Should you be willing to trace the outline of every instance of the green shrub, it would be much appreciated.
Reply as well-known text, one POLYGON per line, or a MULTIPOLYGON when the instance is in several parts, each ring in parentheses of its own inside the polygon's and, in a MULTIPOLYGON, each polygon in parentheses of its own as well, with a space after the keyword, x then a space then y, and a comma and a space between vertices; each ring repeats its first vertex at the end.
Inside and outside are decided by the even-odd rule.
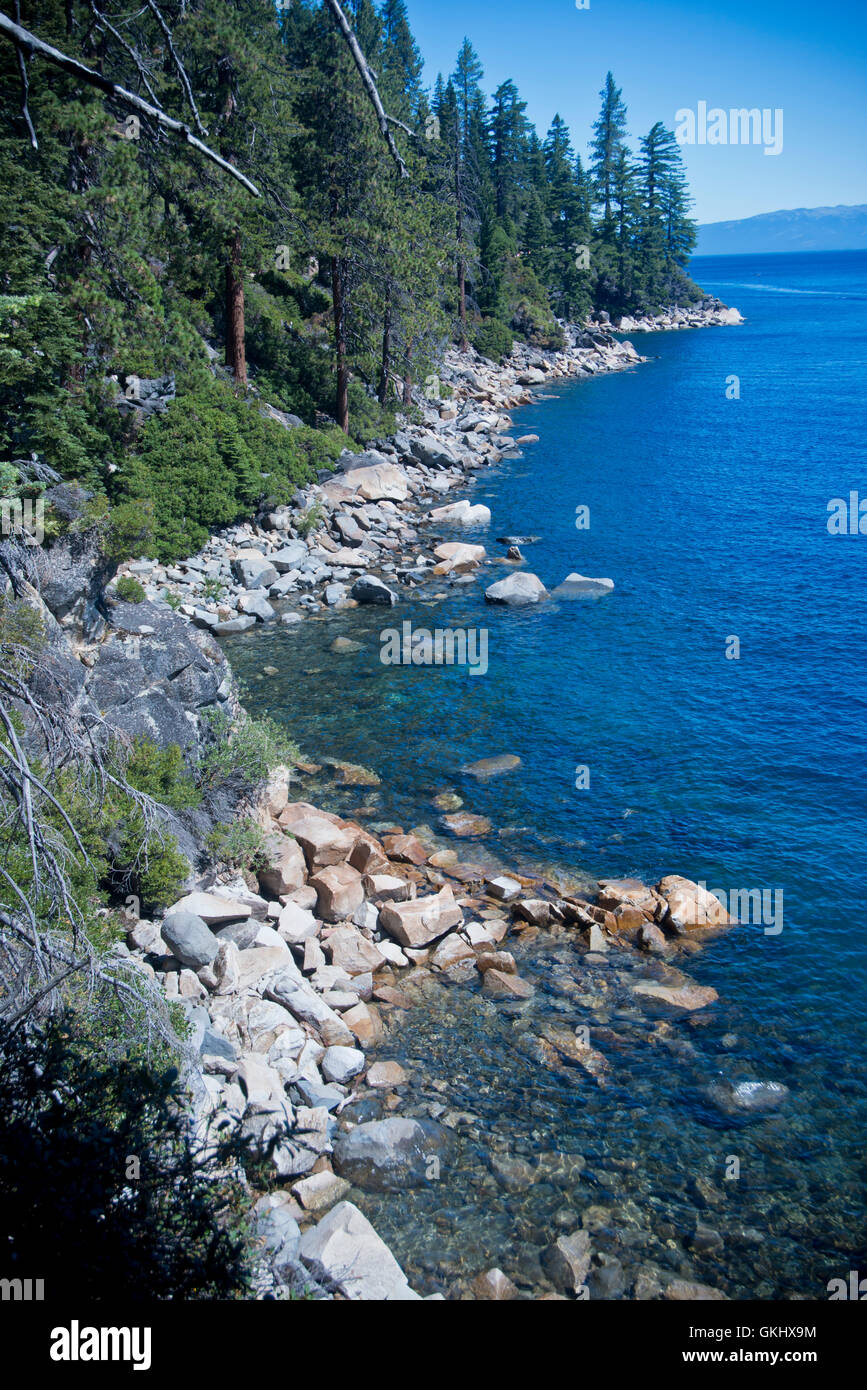
POLYGON ((296 485, 313 477, 317 448, 332 456, 337 445, 309 430, 289 430, 261 413, 256 405, 235 394, 230 385, 205 373, 179 383, 178 397, 163 414, 152 416, 141 431, 138 451, 122 472, 124 497, 127 501, 152 499, 155 551, 164 562, 196 552, 213 530, 246 516, 263 500, 286 501, 296 485))
POLYGON ((305 539, 322 524, 325 514, 322 502, 317 500, 301 514, 297 518, 295 522, 295 528, 300 536, 305 539))
POLYGON ((231 868, 255 871, 265 865, 265 833, 256 821, 248 818, 216 826, 206 839, 206 846, 212 859, 231 868))
POLYGON ((192 778, 187 772, 182 749, 176 744, 161 748, 147 738, 140 738, 135 740, 126 765, 126 776, 131 786, 162 804, 176 810, 200 805, 201 795, 192 778))
POLYGON ((4 1242, 4 1275, 38 1276, 55 1292, 73 1285, 83 1303, 111 1299, 135 1303, 153 1299, 223 1299, 249 1295, 249 1265, 241 1226, 242 1192, 225 1168, 247 1152, 236 1127, 224 1119, 225 1130, 205 1150, 195 1150, 176 1070, 154 1072, 135 1058, 105 1058, 103 1034, 90 1035, 86 1019, 74 1014, 46 1031, 0 1029, 0 1109, 5 1127, 0 1163, 0 1221, 4 1242))
POLYGON ((484 321, 475 330, 472 337, 473 345, 481 355, 495 362, 501 362, 511 353, 514 341, 512 330, 499 320, 489 319, 484 321))
POLYGON ((213 577, 209 577, 204 580, 202 588, 202 593, 205 600, 218 602, 223 596, 225 588, 221 581, 213 577))
POLYGON ((131 576, 123 575, 116 580, 115 586, 118 598, 122 601, 136 604, 142 602, 146 597, 144 588, 138 580, 131 576))
POLYGON ((298 747, 270 717, 255 718, 245 715, 235 725, 224 711, 219 710, 209 714, 209 722, 212 739, 198 766, 199 785, 204 788, 231 787, 239 789, 252 787, 263 781, 272 769, 280 764, 293 762, 299 755, 298 747))

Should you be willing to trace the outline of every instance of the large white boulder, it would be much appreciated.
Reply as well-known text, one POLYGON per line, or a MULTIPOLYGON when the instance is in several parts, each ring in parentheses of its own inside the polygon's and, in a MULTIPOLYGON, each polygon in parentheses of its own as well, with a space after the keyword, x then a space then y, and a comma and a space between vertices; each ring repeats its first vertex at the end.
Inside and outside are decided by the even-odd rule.
POLYGON ((419 1295, 413 1291, 392 1253, 360 1211, 351 1202, 343 1201, 333 1208, 318 1224, 303 1235, 299 1247, 300 1258, 318 1281, 334 1285, 348 1299, 355 1301, 410 1301, 419 1299, 419 1295))

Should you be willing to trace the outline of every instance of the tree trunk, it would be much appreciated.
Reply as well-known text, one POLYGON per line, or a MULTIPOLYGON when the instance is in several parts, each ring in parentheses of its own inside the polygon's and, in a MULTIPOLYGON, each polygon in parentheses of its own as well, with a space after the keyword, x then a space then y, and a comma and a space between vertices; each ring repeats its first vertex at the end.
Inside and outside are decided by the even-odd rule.
POLYGON ((240 231, 236 228, 230 246, 230 257, 226 264, 226 365, 233 369, 236 383, 246 386, 247 378, 245 347, 245 316, 240 231))
POLYGON ((381 406, 385 407, 387 399, 390 365, 391 311, 390 297, 386 299, 383 327, 380 376, 378 394, 378 399, 381 406))
POLYGON ((463 228, 460 173, 460 154, 456 145, 455 164, 455 191, 457 215, 456 226, 458 249, 457 277, 460 327, 460 351, 466 351, 468 347, 466 328, 466 308, 465 267, 463 255, 463 228))
POLYGON ((339 427, 348 433, 349 414, 348 407, 348 371, 346 351, 345 302, 344 263, 340 257, 331 257, 332 294, 335 334, 336 362, 336 377, 335 418, 339 427))
POLYGON ((413 383, 412 372, 412 341, 407 341, 406 354, 406 366, 403 387, 403 404, 405 409, 409 409, 412 404, 412 387, 413 383))

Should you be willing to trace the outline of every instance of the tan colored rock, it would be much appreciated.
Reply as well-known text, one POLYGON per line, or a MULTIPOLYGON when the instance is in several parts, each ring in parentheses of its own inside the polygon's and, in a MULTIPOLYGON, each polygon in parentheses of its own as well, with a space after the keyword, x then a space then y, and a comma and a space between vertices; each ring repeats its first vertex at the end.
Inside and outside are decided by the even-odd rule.
POLYGON ((421 841, 415 836, 411 834, 403 835, 386 835, 383 839, 383 846, 388 858, 399 862, 421 865, 427 862, 427 853, 421 841))
POLYGON ((368 972, 374 972, 386 965, 386 959, 375 944, 362 935, 356 928, 348 927, 341 927, 330 933, 325 945, 331 954, 332 964, 342 968, 351 976, 360 976, 368 972))
POLYGON ((363 1048, 369 1048, 381 1041, 384 1032, 380 1015, 374 1006, 362 1003, 342 1013, 342 1020, 363 1048))
POLYGON ((596 904, 603 909, 614 913, 623 904, 637 910, 640 915, 631 925, 641 926, 643 920, 653 920, 657 907, 657 900, 652 890, 639 880, 632 878, 600 880, 596 904))
POLYGON ((505 974, 517 974, 517 966, 514 958, 509 952, 480 952, 475 959, 479 972, 483 974, 492 969, 496 969, 505 974))
POLYGON ((299 945, 311 938, 317 936, 320 930, 320 925, 310 911, 297 905, 293 902, 288 902, 281 910, 277 923, 277 929, 281 937, 290 945, 299 945))
POLYGON ((318 914, 324 921, 337 922, 350 918, 363 902, 365 896, 361 875, 348 862, 329 864, 311 877, 310 884, 317 889, 318 914))
POLYGON ((302 969, 304 973, 310 973, 326 965, 326 959, 320 943, 317 938, 311 936, 304 941, 304 956, 302 969))
POLYGON ((674 1301, 728 1301, 728 1296, 720 1290, 704 1284, 693 1281, 675 1279, 668 1284, 665 1290, 666 1299, 674 1301))
POLYGON ((513 911, 516 917, 533 925, 540 927, 547 925, 551 916, 551 904, 545 899, 524 899, 513 904, 513 911))
POLYGON ((667 985, 656 981, 644 980, 633 985, 632 989, 635 994, 654 999, 686 1011, 698 1010, 716 1001, 719 996, 713 988, 690 983, 675 985, 667 985))
POLYGON ((405 879, 389 873, 365 874, 363 881, 364 890, 368 896, 377 900, 385 899, 396 902, 406 901, 412 896, 412 885, 405 879))
MULTIPOLYGON (((306 801, 289 802, 278 818, 281 825, 291 829, 297 823, 311 817, 328 820, 331 824, 340 827, 343 823, 341 818, 335 814, 318 808, 306 801)), ((310 767, 310 771, 318 771, 319 767, 310 767)))
POLYGON ((463 922, 463 911, 455 901, 451 886, 445 885, 438 894, 402 903, 384 903, 380 912, 380 926, 399 942, 402 947, 419 948, 427 945, 463 922))
POLYGON ((718 898, 700 885, 678 875, 670 875, 663 878, 656 888, 668 907, 661 924, 680 933, 692 929, 729 925, 732 920, 718 898))
POLYGON ((166 918, 184 912, 198 917, 209 926, 219 926, 235 921, 245 920, 253 914, 252 904, 203 892, 194 892, 187 895, 167 911, 166 918))
POLYGON ((519 1297, 518 1289, 499 1268, 494 1268, 477 1276, 470 1287, 476 1299, 488 1301, 500 1301, 513 1300, 519 1297))
POLYGON ((273 819, 277 819, 287 806, 289 799, 289 788, 291 777, 291 770, 284 765, 280 765, 271 771, 260 796, 259 803, 273 819))
POLYGON ((361 874, 373 874, 388 867, 388 859, 380 842, 371 835, 362 830, 357 834, 356 842, 347 862, 361 874))
POLYGON ((323 1170, 292 1184, 291 1190, 306 1211, 314 1214, 326 1211, 344 1198, 350 1189, 350 1183, 329 1170, 323 1170))
POLYGON ((449 869, 458 863, 458 853, 454 850, 447 849, 445 850, 438 850, 431 855, 428 862, 432 867, 449 869))
POLYGON ((468 838, 480 836, 490 833, 492 829, 492 823, 487 817, 463 811, 459 811, 442 817, 442 824, 460 838, 468 838))
POLYGON ((431 957, 431 964, 434 968, 445 970, 461 961, 475 958, 475 953, 472 947, 457 933, 452 933, 439 942, 431 957))
POLYGON ((317 814, 295 822, 291 827, 292 831, 305 856, 308 868, 313 872, 325 867, 347 861, 355 845, 355 834, 317 814))
POLYGON ((238 986, 240 990, 249 989, 256 985, 261 978, 272 971, 285 967, 292 956, 288 947, 265 946, 239 951, 237 956, 238 970, 238 986))
POLYGON ((305 857, 299 844, 287 835, 276 833, 266 837, 263 847, 265 863, 257 874, 261 892, 277 897, 302 887, 306 882, 307 869, 305 857))
POLYGON ((494 997, 509 999, 527 999, 534 993, 532 985, 521 977, 515 974, 508 974, 498 969, 492 968, 485 972, 483 979, 483 988, 484 992, 494 997))
POLYGON ((581 1289, 589 1272, 592 1253, 589 1236, 586 1231, 580 1230, 568 1235, 562 1236, 543 1253, 542 1262, 547 1273, 558 1290, 576 1293, 581 1289))
POLYGON ((389 1089, 404 1084, 408 1079, 408 1073, 395 1061, 382 1061, 371 1064, 366 1076, 366 1082, 369 1087, 389 1089))

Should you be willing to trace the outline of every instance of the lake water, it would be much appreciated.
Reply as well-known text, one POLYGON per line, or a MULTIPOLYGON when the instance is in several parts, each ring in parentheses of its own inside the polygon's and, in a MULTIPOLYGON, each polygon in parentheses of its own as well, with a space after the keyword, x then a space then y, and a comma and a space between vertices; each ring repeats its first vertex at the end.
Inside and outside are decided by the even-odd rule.
POLYGON ((392 1026, 382 1052, 411 1066, 407 1109, 465 1111, 458 1158, 435 1184, 398 1198, 356 1194, 419 1287, 431 1291, 496 1263, 530 1290, 538 1283, 540 1249, 581 1221, 608 1271, 593 1275, 591 1297, 635 1297, 648 1270, 675 1270, 743 1298, 824 1297, 828 1280, 866 1266, 863 1134, 867 1109, 864 892, 867 861, 867 535, 829 535, 828 502, 867 488, 863 441, 867 376, 867 254, 839 253, 707 259, 694 262, 695 279, 747 316, 744 326, 634 337, 650 361, 627 373, 559 385, 555 397, 514 412, 515 434, 538 433, 540 441, 480 475, 471 496, 492 508, 488 552, 502 554, 496 535, 533 534, 526 565, 551 588, 572 571, 614 579, 615 593, 599 601, 549 603, 527 612, 486 607, 484 581, 412 595, 395 613, 417 625, 488 629, 489 671, 383 666, 379 659, 383 610, 361 610, 232 639, 227 652, 249 689, 248 707, 281 718, 307 751, 367 764, 383 778, 377 792, 344 792, 344 805, 405 826, 438 823, 432 796, 452 789, 496 827, 483 845, 457 843, 465 858, 542 865, 580 878, 681 872, 716 889, 782 893, 783 919, 742 927, 710 943, 683 967, 721 996, 713 1008, 685 1019, 636 1007, 632 962, 585 968, 567 938, 541 935, 518 947, 521 972, 537 985, 536 1002, 516 1014, 501 1010, 472 987, 443 984, 392 1026), (611 1070, 604 1090, 580 1069, 546 1070, 531 1041, 549 1026, 588 1026, 611 1070), (769 1115, 732 1118, 708 1098, 718 1079, 779 1081, 790 1093, 769 1115), (521 756, 519 770, 481 785, 459 772, 465 761, 503 751, 521 756), (496 1155, 530 1164, 532 1181, 506 1176, 496 1155), (363 644, 354 655, 330 651, 339 633, 363 644), (589 507, 590 529, 575 528, 577 507, 589 507))

